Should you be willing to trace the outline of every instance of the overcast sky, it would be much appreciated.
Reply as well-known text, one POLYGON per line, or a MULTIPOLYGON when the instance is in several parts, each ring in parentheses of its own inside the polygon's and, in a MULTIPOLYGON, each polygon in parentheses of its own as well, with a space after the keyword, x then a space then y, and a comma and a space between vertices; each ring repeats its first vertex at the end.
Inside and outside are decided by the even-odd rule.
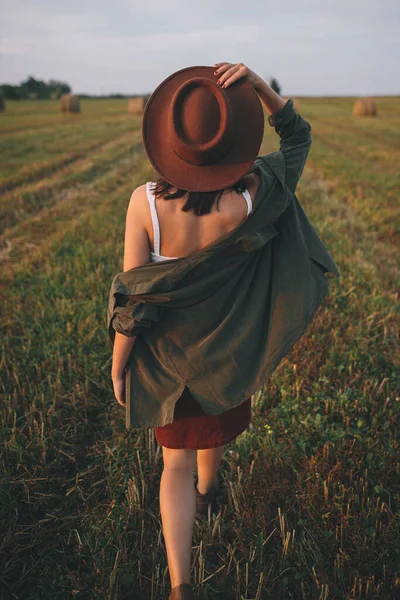
POLYGON ((170 73, 190 65, 214 65, 217 61, 243 62, 266 79, 274 75, 282 86, 281 95, 371 95, 400 94, 400 0, 265 0, 74 0, 0 0, 1 7, 0 44, 0 82, 18 83, 29 75, 46 80, 53 78, 68 82, 75 93, 105 94, 118 92, 130 94, 151 92, 170 73))

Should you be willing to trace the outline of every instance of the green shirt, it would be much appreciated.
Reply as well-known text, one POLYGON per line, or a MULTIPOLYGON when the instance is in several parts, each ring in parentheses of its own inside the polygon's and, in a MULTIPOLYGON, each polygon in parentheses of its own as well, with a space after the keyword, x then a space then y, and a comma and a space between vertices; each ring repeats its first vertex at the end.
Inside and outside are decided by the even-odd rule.
POLYGON ((211 244, 184 257, 146 265, 118 273, 112 280, 107 315, 109 337, 113 343, 116 331, 127 336, 138 336, 126 366, 126 427, 143 428, 161 426, 173 422, 174 406, 186 386, 207 414, 217 415, 242 403, 264 384, 290 349, 302 336, 329 290, 325 272, 340 274, 331 256, 308 219, 295 194, 312 141, 310 124, 294 110, 293 100, 289 99, 281 110, 268 118, 280 137, 280 150, 257 158, 250 171, 260 174, 261 182, 255 198, 253 212, 234 230, 224 235, 211 244))

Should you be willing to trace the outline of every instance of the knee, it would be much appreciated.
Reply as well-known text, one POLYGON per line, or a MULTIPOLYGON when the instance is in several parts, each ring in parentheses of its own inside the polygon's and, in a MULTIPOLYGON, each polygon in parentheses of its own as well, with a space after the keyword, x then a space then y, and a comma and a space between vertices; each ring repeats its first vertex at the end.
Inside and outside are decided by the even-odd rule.
POLYGON ((169 449, 163 447, 164 469, 174 470, 177 471, 194 472, 197 462, 197 451, 195 450, 184 449, 180 450, 169 449))

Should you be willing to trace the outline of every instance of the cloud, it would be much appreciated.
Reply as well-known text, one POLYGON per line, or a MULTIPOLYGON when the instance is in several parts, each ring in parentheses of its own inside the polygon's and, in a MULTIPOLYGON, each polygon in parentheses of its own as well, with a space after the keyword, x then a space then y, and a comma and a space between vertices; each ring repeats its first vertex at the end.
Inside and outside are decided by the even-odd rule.
POLYGON ((13 40, 9 38, 4 38, 0 43, 0 55, 20 55, 25 56, 29 49, 29 45, 26 43, 17 43, 13 40))
POLYGON ((267 0, 254 0, 251 5, 235 0, 189 2, 185 0, 153 0, 146 2, 135 0, 122 0, 112 3, 107 0, 69 0, 68 4, 45 0, 12 0, 2 14, 1 54, 4 79, 15 83, 31 73, 40 78, 54 77, 67 80, 75 91, 98 93, 117 92, 129 93, 149 91, 174 70, 193 64, 213 64, 219 61, 244 62, 265 77, 267 73, 278 77, 286 93, 298 94, 315 93, 356 93, 367 88, 373 93, 374 81, 379 81, 379 92, 395 91, 397 84, 392 74, 396 71, 400 3, 389 0, 376 4, 374 0, 287 0, 279 6, 267 0), (364 67, 367 63, 376 65, 376 76, 364 67))

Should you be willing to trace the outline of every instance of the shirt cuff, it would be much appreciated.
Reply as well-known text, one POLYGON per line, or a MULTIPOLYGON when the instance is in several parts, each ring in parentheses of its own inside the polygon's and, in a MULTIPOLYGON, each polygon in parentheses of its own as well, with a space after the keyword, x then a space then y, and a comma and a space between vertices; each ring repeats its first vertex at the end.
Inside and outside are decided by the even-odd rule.
POLYGON ((284 124, 290 120, 295 112, 293 104, 293 99, 289 98, 286 102, 284 106, 275 113, 268 116, 268 121, 270 126, 274 127, 277 125, 279 126, 284 124))

